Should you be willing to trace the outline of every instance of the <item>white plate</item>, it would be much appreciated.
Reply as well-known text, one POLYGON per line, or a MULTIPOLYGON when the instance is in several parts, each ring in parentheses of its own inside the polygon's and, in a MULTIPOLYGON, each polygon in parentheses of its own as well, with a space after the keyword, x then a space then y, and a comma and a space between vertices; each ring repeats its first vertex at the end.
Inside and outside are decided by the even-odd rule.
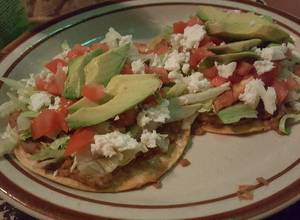
MULTIPOLYGON (((193 163, 185 168, 178 166, 166 175, 163 181, 163 186, 160 190, 150 186, 140 190, 121 193, 91 193, 70 189, 41 178, 23 169, 14 158, 0 160, 0 195, 19 208, 32 215, 41 218, 68 219, 94 219, 109 218, 150 219, 170 219, 193 218, 213 219, 242 218, 258 218, 273 213, 297 200, 300 195, 300 151, 299 126, 294 126, 291 136, 279 136, 275 131, 246 137, 237 137, 208 134, 192 138, 192 144, 185 156, 193 163), (256 184, 253 201, 240 201, 236 194, 238 186, 244 184, 256 184), (257 183, 256 177, 265 177, 270 183, 267 187, 257 183)), ((111 4, 107 3, 59 21, 34 34, 21 38, 11 46, 14 50, 2 60, 0 67, 0 75, 4 75, 19 79, 40 71, 44 63, 60 52, 60 45, 65 39, 71 44, 79 43, 84 44, 89 43, 103 36, 107 29, 112 26, 123 34, 133 34, 136 40, 145 40, 154 37, 166 25, 182 19, 187 19, 190 15, 195 13, 199 4, 207 4, 221 7, 247 10, 270 16, 281 26, 292 34, 299 46, 299 20, 272 9, 252 3, 216 0, 187 1, 149 0, 140 1, 129 1, 111 4)), ((1 100, 4 96, 4 90, 1 90, 1 100)))

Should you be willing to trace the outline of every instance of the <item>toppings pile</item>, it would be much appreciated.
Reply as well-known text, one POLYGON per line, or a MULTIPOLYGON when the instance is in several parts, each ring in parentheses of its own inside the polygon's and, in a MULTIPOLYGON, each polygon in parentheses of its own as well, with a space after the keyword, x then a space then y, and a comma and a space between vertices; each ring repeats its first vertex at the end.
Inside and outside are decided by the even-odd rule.
MULTIPOLYGON (((289 35, 281 30, 266 18, 249 13, 235 13, 203 6, 196 15, 167 27, 164 32, 149 43, 134 43, 131 35, 122 35, 111 27, 101 42, 86 46, 77 44, 71 48, 64 41, 61 53, 48 62, 40 74, 30 74, 30 78, 17 81, 12 79, 0 77, 2 81, 12 89, 7 94, 10 100, 0 106, 0 117, 9 117, 9 123, 1 138, 0 155, 8 153, 18 145, 24 148, 30 159, 37 162, 46 169, 54 168, 53 175, 66 176, 82 181, 85 176, 94 176, 101 177, 101 185, 98 180, 97 187, 104 187, 108 184, 113 172, 129 164, 142 155, 151 155, 158 151, 163 154, 167 153, 172 140, 169 134, 174 131, 167 126, 198 116, 198 122, 205 118, 204 123, 217 123, 219 127, 225 125, 234 125, 252 120, 263 120, 274 118, 280 120, 274 128, 282 133, 288 134, 289 130, 286 126, 286 120, 300 121, 300 57, 289 35), (241 31, 237 33, 234 25, 244 25, 248 32, 247 36, 241 31), (273 30, 269 33, 264 32, 258 26, 266 27, 273 30), (44 166, 46 160, 51 164, 57 166, 44 166), (239 20, 236 24, 228 25, 233 20, 239 20), (269 36, 274 33, 278 37, 269 36)), ((184 166, 189 165, 189 161, 185 160, 184 166)))

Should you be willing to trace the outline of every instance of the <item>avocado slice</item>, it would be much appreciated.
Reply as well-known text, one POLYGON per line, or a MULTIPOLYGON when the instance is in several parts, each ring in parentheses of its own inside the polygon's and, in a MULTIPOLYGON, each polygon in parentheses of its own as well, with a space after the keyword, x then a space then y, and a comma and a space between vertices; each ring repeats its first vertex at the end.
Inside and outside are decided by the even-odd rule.
POLYGON ((166 96, 168 98, 178 97, 178 96, 182 95, 187 88, 185 84, 186 83, 180 82, 178 82, 174 85, 167 91, 166 96))
POLYGON ((245 51, 249 50, 254 47, 260 45, 262 42, 262 40, 258 39, 251 39, 249 40, 241 41, 230 43, 224 45, 214 46, 208 49, 217 54, 232 53, 236 53, 245 51))
POLYGON ((66 120, 70 128, 75 128, 89 126, 101 123, 131 108, 136 105, 142 101, 150 95, 154 94, 157 89, 161 86, 161 82, 156 74, 134 74, 130 75, 120 75, 114 76, 108 84, 106 88, 106 92, 114 98, 103 104, 93 107, 87 107, 81 108, 77 111, 69 115, 66 120))
POLYGON ((127 58, 128 52, 129 52, 130 44, 127 44, 120 47, 112 49, 93 59, 88 63, 84 69, 85 75, 85 84, 102 84, 106 86, 112 77, 120 73, 121 70, 127 58))
POLYGON ((263 16, 258 16, 251 12, 241 13, 236 13, 228 11, 225 11, 219 8, 208 6, 202 6, 198 8, 197 15, 201 20, 206 21, 213 21, 211 20, 217 21, 221 21, 228 20, 232 23, 234 23, 241 20, 246 21, 252 21, 256 23, 266 24, 270 24, 273 22, 270 20, 263 16))
POLYGON ((213 66, 215 61, 219 63, 226 64, 231 63, 229 62, 237 61, 243 59, 250 58, 255 59, 259 59, 260 57, 255 52, 251 51, 245 51, 243 52, 235 53, 231 53, 219 55, 216 55, 208 57, 201 62, 199 66, 199 70, 202 71, 205 69, 213 66))
POLYGON ((289 41, 292 42, 289 34, 282 30, 274 24, 273 24, 271 20, 263 16, 259 16, 254 14, 250 12, 244 13, 236 13, 226 12, 220 9, 212 7, 207 6, 203 6, 198 9, 197 15, 201 20, 207 21, 205 24, 208 33, 211 35, 227 38, 231 40, 244 40, 256 38, 266 41, 276 42, 280 43, 289 41))
POLYGON ((97 49, 85 55, 76 58, 71 60, 68 65, 68 73, 64 88, 63 95, 66 98, 71 99, 75 99, 81 97, 81 89, 84 84, 85 79, 83 70, 86 65, 95 57, 103 53, 103 51, 99 49, 97 49))

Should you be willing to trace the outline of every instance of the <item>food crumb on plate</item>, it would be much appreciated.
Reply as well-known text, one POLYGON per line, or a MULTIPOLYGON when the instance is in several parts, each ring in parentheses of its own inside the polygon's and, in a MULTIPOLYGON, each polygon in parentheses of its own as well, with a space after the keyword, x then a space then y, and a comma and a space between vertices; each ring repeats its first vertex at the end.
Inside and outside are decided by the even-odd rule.
POLYGON ((262 184, 266 186, 269 185, 269 181, 263 177, 260 177, 256 178, 257 182, 262 184))
POLYGON ((157 189, 158 189, 162 188, 162 184, 161 181, 156 181, 158 182, 153 183, 153 186, 157 189))
POLYGON ((253 192, 253 185, 239 185, 238 191, 237 194, 239 199, 242 200, 253 200, 254 197, 253 192))
POLYGON ((179 162, 182 167, 185 167, 190 165, 192 163, 187 159, 181 159, 179 162))

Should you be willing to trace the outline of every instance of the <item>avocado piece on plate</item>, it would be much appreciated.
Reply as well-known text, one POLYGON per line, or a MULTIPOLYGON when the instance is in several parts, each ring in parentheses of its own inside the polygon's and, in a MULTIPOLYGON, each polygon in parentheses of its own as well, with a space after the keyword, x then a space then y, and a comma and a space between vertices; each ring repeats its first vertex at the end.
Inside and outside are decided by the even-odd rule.
POLYGON ((268 41, 280 43, 289 41, 293 42, 292 41, 288 33, 287 33, 274 24, 273 24, 271 20, 263 16, 259 16, 255 14, 250 12, 246 13, 235 13, 230 11, 226 12, 220 9, 212 7, 203 6, 198 9, 197 15, 201 19, 207 22, 205 24, 207 31, 210 35, 226 38, 233 40, 244 40, 249 39, 258 38, 264 41, 268 41))
POLYGON ((245 51, 249 50, 254 47, 260 45, 262 42, 262 40, 258 39, 249 39, 251 40, 246 40, 242 41, 234 42, 222 45, 210 47, 209 50, 217 54, 219 54, 236 53, 245 51))
POLYGON ((231 53, 219 55, 215 55, 208 57, 201 62, 199 66, 199 70, 202 71, 205 69, 213 66, 215 61, 222 64, 227 64, 234 61, 238 61, 239 60, 248 58, 253 59, 258 59, 260 58, 259 55, 252 51, 246 51, 242 52, 236 53, 231 53))
POLYGON ((80 108, 89 107, 94 107, 98 105, 102 104, 106 102, 110 99, 111 99, 111 96, 107 94, 106 93, 102 100, 99 102, 95 102, 91 101, 88 99, 84 97, 83 97, 79 100, 70 106, 69 105, 68 110, 71 114, 72 113, 80 109, 80 108))
POLYGON ((83 84, 84 86, 85 78, 83 68, 95 57, 96 57, 104 52, 103 51, 99 49, 97 49, 85 55, 81 56, 78 57, 71 60, 68 65, 68 73, 64 88, 63 95, 66 98, 71 99, 75 99, 81 97, 81 91, 83 84))
POLYGON ((103 104, 92 107, 87 107, 81 108, 76 112, 69 115, 66 120, 70 128, 75 128, 89 126, 101 123, 133 107, 142 101, 150 95, 154 94, 157 89, 161 87, 161 82, 157 75, 151 74, 134 74, 130 75, 120 75, 114 76, 108 84, 106 88, 106 92, 113 97, 109 101, 103 104))
POLYGON ((85 84, 100 84, 107 85, 111 78, 116 75, 120 73, 125 62, 126 61, 130 46, 130 44, 126 44, 117 48, 112 49, 93 59, 88 63, 84 69, 85 73, 85 84))

